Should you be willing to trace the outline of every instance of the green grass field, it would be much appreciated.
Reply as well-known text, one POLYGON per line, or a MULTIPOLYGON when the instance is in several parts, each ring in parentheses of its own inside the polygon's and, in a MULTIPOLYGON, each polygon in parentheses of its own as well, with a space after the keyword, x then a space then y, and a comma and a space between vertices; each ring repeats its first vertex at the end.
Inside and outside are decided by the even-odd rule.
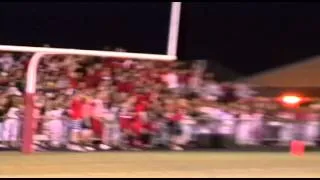
POLYGON ((51 152, 37 153, 26 156, 16 152, 0 152, 0 177, 320 177, 320 153, 307 153, 302 157, 296 157, 292 156, 288 153, 276 153, 230 152, 111 152, 79 153, 56 153, 51 152))

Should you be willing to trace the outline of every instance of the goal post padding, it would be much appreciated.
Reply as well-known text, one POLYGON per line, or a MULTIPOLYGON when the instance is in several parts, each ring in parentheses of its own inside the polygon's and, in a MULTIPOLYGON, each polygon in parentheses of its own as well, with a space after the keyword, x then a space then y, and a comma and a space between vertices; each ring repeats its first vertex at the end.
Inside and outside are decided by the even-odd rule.
POLYGON ((143 60, 168 61, 173 61, 178 58, 175 56, 154 54, 134 53, 125 52, 103 51, 91 50, 69 49, 58 48, 40 47, 20 46, 4 45, 0 45, 0 51, 15 52, 30 52, 34 53, 29 63, 27 70, 26 78, 25 99, 25 117, 22 128, 23 130, 22 136, 22 141, 21 152, 25 154, 29 154, 33 152, 32 141, 33 143, 33 134, 32 127, 34 120, 33 116, 34 106, 33 108, 34 100, 34 95, 36 91, 37 68, 40 60, 44 55, 62 54, 63 55, 78 55, 89 56, 106 57, 127 58, 143 60))

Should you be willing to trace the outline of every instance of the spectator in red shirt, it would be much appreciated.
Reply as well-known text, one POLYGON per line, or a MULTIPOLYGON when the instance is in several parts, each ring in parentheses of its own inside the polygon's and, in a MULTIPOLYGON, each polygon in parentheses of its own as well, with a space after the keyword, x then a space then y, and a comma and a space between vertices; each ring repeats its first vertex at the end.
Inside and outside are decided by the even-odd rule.
POLYGON ((100 82, 101 78, 99 73, 95 71, 94 71, 92 67, 88 67, 90 68, 87 68, 87 73, 85 79, 85 80, 87 87, 92 88, 90 87, 94 88, 92 87, 97 87, 100 82))
POLYGON ((70 127, 71 129, 71 136, 70 141, 67 147, 72 150, 80 151, 84 150, 80 147, 81 135, 83 119, 83 112, 84 100, 82 94, 79 92, 77 92, 74 96, 71 103, 70 113, 71 121, 70 127))
POLYGON ((144 102, 136 102, 134 106, 134 115, 132 120, 130 124, 130 129, 133 140, 133 144, 130 145, 132 145, 136 148, 140 148, 142 144, 141 145, 141 140, 143 128, 145 124, 147 124, 148 119, 147 118, 146 111, 146 107, 144 102))
POLYGON ((72 73, 68 73, 70 74, 68 75, 70 83, 72 88, 77 88, 78 84, 78 78, 77 73, 73 72, 70 72, 72 73))

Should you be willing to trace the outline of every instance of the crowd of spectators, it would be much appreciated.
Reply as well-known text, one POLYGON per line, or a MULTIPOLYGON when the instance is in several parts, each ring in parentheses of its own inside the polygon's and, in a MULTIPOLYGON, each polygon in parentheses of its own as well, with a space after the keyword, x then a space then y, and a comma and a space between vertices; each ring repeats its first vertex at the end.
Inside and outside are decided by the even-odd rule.
MULTIPOLYGON (((93 151, 97 149, 106 150, 114 148, 121 149, 145 149, 160 145, 165 146, 173 150, 183 150, 193 139, 194 132, 203 133, 210 131, 218 131, 228 137, 237 133, 236 140, 239 144, 250 145, 259 144, 259 134, 262 122, 266 115, 266 111, 262 108, 247 106, 243 106, 243 101, 251 98, 252 92, 245 84, 217 83, 213 74, 207 73, 201 69, 185 65, 179 61, 171 62, 166 62, 150 60, 140 60, 124 58, 108 58, 66 55, 46 55, 40 62, 38 69, 37 82, 37 90, 34 100, 34 112, 33 133, 47 136, 49 141, 43 142, 34 141, 34 148, 47 146, 55 148, 62 147, 75 151, 93 151), (211 120, 218 121, 218 126, 207 122, 211 120), (238 120, 243 120, 240 126, 236 126, 238 120)), ((3 52, 0 56, 0 66, 1 70, 0 83, 1 88, 0 95, 0 147, 16 147, 20 146, 24 106, 23 98, 25 83, 25 74, 31 54, 14 54, 3 52)), ((311 133, 309 139, 317 135, 311 133)), ((121 48, 116 51, 126 51, 121 48)))

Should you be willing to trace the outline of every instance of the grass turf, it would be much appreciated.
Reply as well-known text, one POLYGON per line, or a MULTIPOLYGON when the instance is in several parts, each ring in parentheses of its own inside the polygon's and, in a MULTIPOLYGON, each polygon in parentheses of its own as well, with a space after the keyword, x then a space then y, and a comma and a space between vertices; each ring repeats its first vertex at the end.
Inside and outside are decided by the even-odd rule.
POLYGON ((315 152, 311 153, 307 153, 302 157, 295 157, 287 153, 230 152, 105 152, 83 153, 75 153, 49 152, 37 153, 26 156, 16 152, 0 152, 0 177, 320 177, 320 153, 315 152))

